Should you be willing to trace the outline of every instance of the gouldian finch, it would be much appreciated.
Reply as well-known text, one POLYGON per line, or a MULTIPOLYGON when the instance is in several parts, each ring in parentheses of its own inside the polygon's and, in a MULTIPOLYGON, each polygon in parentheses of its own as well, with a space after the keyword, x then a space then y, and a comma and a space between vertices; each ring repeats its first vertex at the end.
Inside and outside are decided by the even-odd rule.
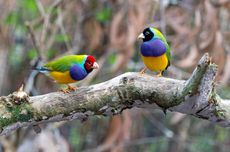
POLYGON ((141 53, 141 57, 146 67, 141 71, 141 74, 144 74, 148 67, 149 70, 158 72, 160 73, 156 76, 162 76, 162 72, 167 69, 167 68, 170 64, 171 56, 170 52, 170 48, 165 38, 161 32, 157 29, 155 28, 149 27, 145 29, 144 30, 138 37, 139 38, 143 39, 143 43, 141 45, 141 50, 140 48, 141 53))
POLYGON ((84 79, 89 73, 93 71, 93 69, 98 69, 99 67, 94 57, 90 55, 69 55, 67 56, 66 56, 59 58, 47 63, 41 67, 36 69, 36 70, 47 75, 53 79, 58 83, 61 84, 67 84, 68 88, 67 90, 61 90, 66 93, 70 91, 68 90, 75 90, 77 89, 69 85, 69 83, 73 83, 84 79))

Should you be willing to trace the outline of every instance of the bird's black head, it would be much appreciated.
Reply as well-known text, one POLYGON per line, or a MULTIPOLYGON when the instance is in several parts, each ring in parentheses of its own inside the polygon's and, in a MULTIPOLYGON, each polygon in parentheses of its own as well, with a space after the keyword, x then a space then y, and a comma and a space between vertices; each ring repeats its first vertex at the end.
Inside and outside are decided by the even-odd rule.
POLYGON ((154 33, 153 32, 150 28, 146 28, 145 30, 144 28, 143 35, 144 35, 143 40, 145 42, 150 40, 154 37, 154 33))

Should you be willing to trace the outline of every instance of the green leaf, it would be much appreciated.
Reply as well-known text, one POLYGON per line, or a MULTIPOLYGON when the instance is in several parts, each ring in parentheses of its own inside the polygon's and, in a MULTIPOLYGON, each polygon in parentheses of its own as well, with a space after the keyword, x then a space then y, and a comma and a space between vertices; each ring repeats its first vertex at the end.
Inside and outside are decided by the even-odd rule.
POLYGON ((22 0, 21 2, 21 6, 28 11, 32 13, 34 13, 38 11, 37 4, 36 5, 36 0, 22 0))
POLYGON ((115 54, 111 54, 110 56, 109 54, 108 60, 109 64, 114 64, 116 60, 116 55, 115 54))
POLYGON ((62 34, 57 34, 55 37, 55 41, 58 42, 64 42, 67 41, 65 42, 70 41, 70 39, 68 35, 62 34))
POLYGON ((55 54, 56 51, 51 49, 49 51, 48 49, 45 53, 45 54, 48 59, 52 58, 55 54))
POLYGON ((69 141, 71 145, 71 147, 72 145, 75 151, 79 151, 79 148, 81 144, 81 138, 79 130, 74 127, 70 129, 70 132, 69 141))
POLYGON ((96 19, 101 22, 103 23, 107 21, 111 18, 112 12, 110 8, 108 7, 106 7, 100 10, 96 13, 96 19))
POLYGON ((223 129, 222 127, 216 126, 215 125, 215 129, 217 133, 216 134, 216 140, 219 142, 223 142, 228 138, 229 134, 228 135, 228 130, 223 129))
POLYGON ((34 49, 30 49, 28 52, 27 57, 31 60, 38 56, 38 54, 36 50, 34 49))
POLYGON ((14 11, 13 11, 9 13, 4 20, 5 23, 9 25, 15 25, 17 23, 18 19, 18 13, 14 11))

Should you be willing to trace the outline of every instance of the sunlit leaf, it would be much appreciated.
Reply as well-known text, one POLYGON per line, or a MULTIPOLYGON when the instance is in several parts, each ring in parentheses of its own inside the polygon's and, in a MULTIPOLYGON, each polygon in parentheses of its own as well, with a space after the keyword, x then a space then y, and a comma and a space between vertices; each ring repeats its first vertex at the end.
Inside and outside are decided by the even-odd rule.
POLYGON ((36 0, 22 0, 21 3, 22 7, 24 7, 27 11, 32 12, 33 12, 33 13, 37 11, 37 7, 36 0))

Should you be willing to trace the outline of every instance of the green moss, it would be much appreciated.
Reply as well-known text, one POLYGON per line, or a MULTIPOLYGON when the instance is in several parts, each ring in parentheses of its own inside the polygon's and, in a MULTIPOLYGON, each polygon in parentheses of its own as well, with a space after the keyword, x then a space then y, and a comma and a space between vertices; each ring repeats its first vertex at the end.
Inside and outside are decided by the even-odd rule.
POLYGON ((225 111, 223 110, 221 110, 215 109, 214 112, 213 112, 216 117, 224 119, 225 117, 225 113, 224 115, 225 111))
POLYGON ((12 115, 8 116, 10 117, 4 118, 1 116, 0 117, 0 128, 2 128, 3 127, 11 124, 18 121, 23 122, 25 122, 29 120, 33 117, 32 110, 30 106, 28 106, 28 103, 21 103, 23 104, 13 106, 11 107, 7 107, 8 112, 12 115))
POLYGON ((0 128, 5 127, 3 126, 7 126, 7 125, 12 123, 12 121, 10 121, 10 120, 6 118, 1 118, 0 116, 0 128))

